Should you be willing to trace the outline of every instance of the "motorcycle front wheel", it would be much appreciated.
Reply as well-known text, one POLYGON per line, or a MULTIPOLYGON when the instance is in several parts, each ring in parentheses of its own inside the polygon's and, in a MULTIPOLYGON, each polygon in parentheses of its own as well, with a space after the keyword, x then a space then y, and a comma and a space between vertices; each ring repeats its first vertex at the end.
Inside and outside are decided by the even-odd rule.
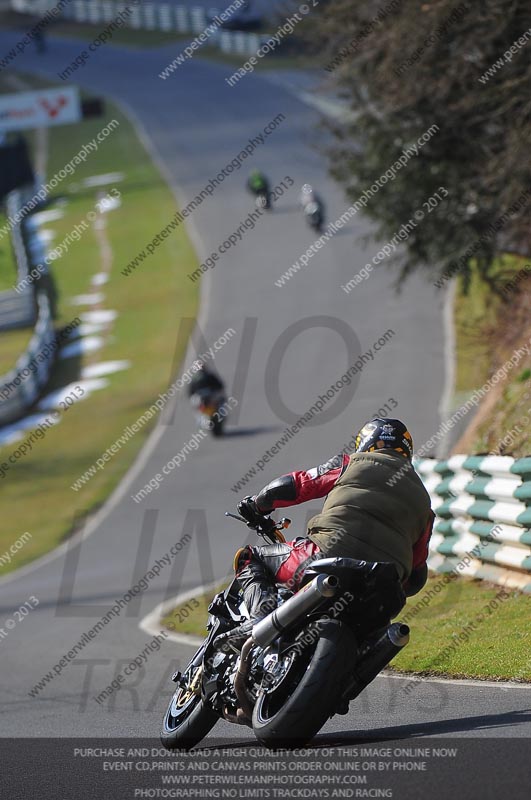
POLYGON ((200 681, 202 666, 195 664, 193 660, 181 677, 177 688, 169 704, 164 716, 160 738, 163 745, 169 750, 180 749, 189 750, 201 741, 210 731, 218 720, 218 716, 202 702, 201 696, 197 694, 195 689, 200 681))
POLYGON ((348 661, 356 657, 351 640, 352 636, 341 622, 334 620, 321 621, 307 628, 301 641, 308 640, 291 661, 282 679, 270 688, 260 691, 254 708, 252 722, 254 733, 259 742, 269 748, 287 748, 304 746, 315 736, 335 710, 340 697, 342 685, 341 679, 351 665, 348 661))

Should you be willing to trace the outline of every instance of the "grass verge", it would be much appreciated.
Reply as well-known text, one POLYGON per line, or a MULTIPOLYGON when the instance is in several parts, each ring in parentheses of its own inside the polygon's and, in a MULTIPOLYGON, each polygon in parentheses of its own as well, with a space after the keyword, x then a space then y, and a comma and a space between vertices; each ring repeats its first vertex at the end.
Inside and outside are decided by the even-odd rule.
MULTIPOLYGON (((401 672, 411 672, 423 675, 504 680, 531 681, 531 598, 509 589, 505 595, 500 595, 502 588, 463 578, 459 578, 443 587, 429 604, 415 614, 410 624, 412 630, 410 644, 392 661, 392 669, 401 672), (472 622, 476 627, 467 631, 472 622), (478 621, 481 614, 485 617, 483 621, 478 621)), ((199 636, 206 634, 207 607, 214 594, 225 586, 220 586, 217 590, 195 598, 197 606, 189 600, 172 609, 160 623, 170 631, 199 636)), ((407 618, 422 596, 442 581, 442 575, 430 576, 426 586, 417 597, 409 598, 406 606, 399 618, 407 618)))
POLYGON ((224 583, 219 585, 216 589, 212 590, 205 594, 198 595, 191 601, 185 601, 168 612, 161 621, 161 625, 168 630, 184 634, 198 636, 205 636, 208 613, 208 606, 215 594, 227 587, 228 583, 224 583))
MULTIPOLYGON (((125 26, 112 32, 112 40, 108 41, 119 45, 136 47, 141 46, 145 47, 169 44, 173 42, 192 39, 194 34, 182 34, 177 31, 148 31, 133 29, 125 26)), ((49 36, 63 38, 75 38, 89 43, 99 36, 109 23, 105 22, 94 24, 63 20, 57 20, 48 25, 44 32, 45 37, 49 36)), ((8 11, 0 12, 0 22, 4 28, 16 29, 26 33, 35 23, 35 18, 30 15, 20 14, 8 11)))
MULTIPOLYGON (((392 661, 392 669, 427 675, 438 675, 467 678, 504 679, 531 681, 531 598, 519 592, 461 577, 444 586, 428 605, 418 611, 409 623, 412 631, 410 644, 392 661)), ((427 585, 417 597, 410 598, 402 615, 407 617, 408 612, 418 604, 420 598, 430 590, 441 584, 442 575, 429 577, 427 585)))
MULTIPOLYGON (((134 47, 157 47, 163 45, 190 40, 193 38, 194 34, 183 34, 176 31, 154 31, 141 30, 124 27, 114 31, 110 42, 116 45, 134 47)), ((51 36, 62 38, 76 38, 89 43, 99 36, 109 23, 90 24, 71 22, 67 20, 55 23, 49 30, 51 36)))
MULTIPOLYGON (((258 59, 254 69, 257 72, 263 71, 297 69, 316 69, 316 56, 312 57, 308 55, 291 53, 283 55, 273 52, 264 57, 258 59)), ((237 68, 241 67, 248 60, 249 56, 235 53, 226 53, 218 48, 214 47, 205 46, 198 52, 198 57, 213 61, 237 68)))
MULTIPOLYGON (((455 312, 456 338, 456 399, 464 402, 474 390, 481 387, 512 355, 522 345, 531 342, 531 264, 521 256, 507 255, 498 261, 493 277, 501 294, 495 294, 474 274, 468 294, 457 293, 455 312)), ((476 415, 454 448, 454 452, 489 453, 519 457, 529 455, 528 426, 526 421, 531 415, 531 357, 525 355, 514 368, 509 371, 507 377, 491 390, 480 405, 476 415)))
MULTIPOLYGON (((90 356, 59 361, 52 385, 63 385, 78 378, 83 365, 102 361, 130 360, 130 368, 108 376, 109 385, 67 409, 60 422, 33 445, 30 453, 12 464, 2 481, 3 523, 0 532, 0 553, 4 552, 26 530, 33 536, 14 556, 10 565, 0 567, 0 574, 32 560, 53 548, 77 526, 80 519, 101 505, 123 477, 155 423, 148 423, 77 493, 70 485, 109 448, 127 425, 131 425, 170 383, 172 371, 184 356, 184 341, 177 346, 177 329, 181 317, 194 318, 197 310, 197 287, 184 278, 197 267, 197 260, 184 228, 178 228, 131 277, 125 278, 120 271, 175 213, 175 199, 138 138, 132 125, 119 109, 108 102, 104 117, 50 129, 48 175, 54 175, 113 118, 120 124, 80 166, 55 189, 64 217, 45 224, 54 234, 52 245, 56 246, 94 210, 99 193, 116 188, 121 194, 121 206, 105 214, 107 238, 113 255, 109 281, 102 289, 105 296, 102 307, 119 313, 106 335, 103 348, 90 356), (119 172, 124 179, 104 187, 92 188, 82 182, 90 176, 119 172)), ((73 297, 91 291, 91 278, 101 270, 101 248, 92 224, 52 267, 59 294, 57 327, 63 326, 90 307, 73 304, 73 297)), ((17 445, 1 449, 0 462, 6 462, 17 445)))
POLYGON ((26 329, 17 329, 0 332, 0 375, 4 375, 14 368, 18 359, 26 349, 34 332, 31 327, 26 329))

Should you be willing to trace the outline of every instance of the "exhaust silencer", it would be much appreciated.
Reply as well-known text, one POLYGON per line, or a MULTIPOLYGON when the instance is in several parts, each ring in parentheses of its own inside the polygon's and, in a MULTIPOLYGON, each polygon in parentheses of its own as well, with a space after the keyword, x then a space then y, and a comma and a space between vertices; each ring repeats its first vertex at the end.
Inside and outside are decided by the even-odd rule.
POLYGON ((363 690, 409 641, 409 628, 406 624, 397 622, 390 625, 382 636, 372 646, 366 656, 362 658, 357 666, 350 684, 345 693, 350 701, 359 695, 363 690))
POLYGON ((336 594, 339 584, 338 579, 332 575, 327 576, 320 574, 277 609, 255 625, 252 630, 252 637, 255 643, 265 649, 275 638, 303 616, 314 609, 326 598, 332 597, 336 594))

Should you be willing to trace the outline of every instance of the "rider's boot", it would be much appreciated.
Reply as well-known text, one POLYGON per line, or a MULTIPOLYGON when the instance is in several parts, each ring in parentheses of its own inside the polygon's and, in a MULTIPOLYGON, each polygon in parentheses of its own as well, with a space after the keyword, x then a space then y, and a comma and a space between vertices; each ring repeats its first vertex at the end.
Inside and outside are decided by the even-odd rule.
POLYGON ((250 615, 250 619, 233 629, 217 637, 216 643, 226 642, 236 648, 240 648, 249 636, 254 625, 274 610, 277 606, 274 584, 268 578, 262 563, 253 559, 238 573, 238 579, 243 590, 245 603, 250 615))

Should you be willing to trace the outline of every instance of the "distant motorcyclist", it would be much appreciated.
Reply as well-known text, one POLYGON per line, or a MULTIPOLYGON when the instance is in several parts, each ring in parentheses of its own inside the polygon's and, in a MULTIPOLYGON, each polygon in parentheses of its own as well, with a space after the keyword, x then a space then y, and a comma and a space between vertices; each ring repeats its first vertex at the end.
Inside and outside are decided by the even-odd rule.
POLYGON ((204 393, 224 393, 225 389, 223 382, 214 372, 209 370, 203 362, 197 362, 197 368, 192 377, 188 387, 188 396, 190 397, 204 393))
POLYGON ((45 21, 39 16, 30 17, 32 22, 29 33, 32 39, 37 53, 45 53, 47 49, 47 45, 44 32, 44 29, 46 25, 45 21))
POLYGON ((303 209, 310 203, 314 202, 318 199, 316 194, 313 188, 309 183, 305 183, 302 187, 299 197, 299 202, 303 209))
POLYGON ((36 52, 41 54, 47 52, 47 45, 45 37, 43 32, 40 29, 35 31, 34 38, 36 52))
POLYGON ((322 511, 309 521, 307 535, 290 542, 259 546, 248 545, 237 552, 234 561, 235 572, 242 588, 250 619, 221 637, 237 647, 247 638, 254 624, 274 609, 272 605, 275 583, 287 583, 295 592, 299 587, 304 571, 316 558, 345 557, 372 562, 390 562, 394 564, 407 596, 416 594, 426 582, 428 572, 426 562, 434 518, 428 493, 412 465, 413 442, 410 433, 399 419, 375 418, 364 425, 357 435, 354 454, 341 454, 313 469, 296 471, 273 480, 254 497, 247 497, 237 505, 241 516, 251 522, 259 515, 266 515, 278 509, 327 496, 322 511))
POLYGON ((324 204, 322 200, 317 194, 314 189, 310 184, 307 183, 302 186, 299 198, 300 205, 302 206, 303 212, 308 222, 313 229, 317 231, 321 230, 324 223, 324 204))
POLYGON ((250 175, 247 182, 248 189, 255 195, 264 193, 265 194, 269 194, 269 182, 265 175, 258 170, 253 170, 250 175))
POLYGON ((221 436, 223 429, 227 412, 221 414, 226 401, 224 384, 221 379, 201 362, 197 362, 197 368, 188 387, 188 392, 192 406, 195 411, 197 424, 201 428, 211 431, 214 436, 221 436))

